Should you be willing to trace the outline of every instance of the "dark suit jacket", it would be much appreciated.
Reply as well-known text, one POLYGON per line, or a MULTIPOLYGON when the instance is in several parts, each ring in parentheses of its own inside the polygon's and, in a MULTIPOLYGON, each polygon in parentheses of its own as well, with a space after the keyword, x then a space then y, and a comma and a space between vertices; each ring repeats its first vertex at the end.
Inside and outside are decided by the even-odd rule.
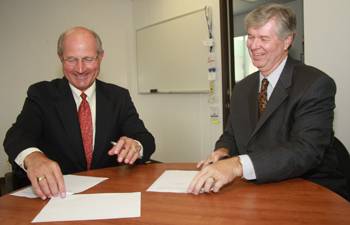
MULTIPOLYGON (((68 174, 86 170, 87 168, 78 118, 76 105, 70 88, 67 79, 62 79, 56 79, 50 82, 45 81, 37 83, 29 87, 26 99, 23 108, 16 121, 7 133, 4 142, 4 146, 10 161, 14 166, 14 170, 19 176, 25 174, 13 161, 21 151, 30 147, 36 147, 43 151, 47 157, 57 162, 60 166, 63 174, 68 174)), ((140 141, 143 146, 143 161, 148 160, 155 149, 154 137, 149 133, 140 119, 127 90, 118 86, 97 80, 96 83, 96 124, 95 143, 91 168, 100 168, 114 166, 118 165, 116 156, 110 156, 106 153, 112 146, 109 141, 117 140, 122 136, 126 136, 140 141)))
POLYGON ((258 120, 258 100, 259 72, 253 73, 235 85, 232 96, 230 110, 230 115, 224 132, 216 144, 216 149, 222 147, 228 148, 232 155, 248 154, 252 161, 257 177, 256 182, 262 183, 282 180, 295 177, 303 177, 323 185, 339 193, 345 191, 345 179, 337 168, 337 157, 332 147, 333 133, 333 119, 334 115, 336 86, 331 78, 319 70, 288 58, 285 66, 269 100, 265 111, 258 120))

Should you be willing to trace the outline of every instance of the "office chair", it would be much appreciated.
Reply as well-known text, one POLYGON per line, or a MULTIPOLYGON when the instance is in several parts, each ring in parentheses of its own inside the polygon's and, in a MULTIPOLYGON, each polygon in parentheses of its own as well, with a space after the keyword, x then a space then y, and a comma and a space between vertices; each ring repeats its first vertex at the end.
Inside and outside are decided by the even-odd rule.
POLYGON ((2 176, 0 179, 0 196, 4 195, 14 190, 14 188, 12 178, 12 172, 9 172, 5 174, 3 178, 2 176))
POLYGON ((150 164, 159 163, 163 163, 161 161, 153 160, 155 159, 151 159, 147 161, 146 160, 145 164, 150 164))
POLYGON ((6 178, 2 177, 0 179, 0 195, 1 197, 4 193, 5 195, 5 189, 4 191, 5 185, 5 179, 6 178))
POLYGON ((29 180, 25 179, 25 180, 19 178, 15 176, 13 172, 9 172, 5 174, 4 179, 4 185, 3 187, 2 194, 6 194, 14 191, 25 186, 30 185, 29 180))
MULTIPOLYGON (((339 167, 340 169, 343 173, 346 178, 347 182, 347 190, 350 196, 350 157, 349 153, 346 148, 343 144, 338 138, 334 137, 334 147, 336 151, 337 159, 338 157, 339 167)), ((350 199, 349 200, 350 202, 350 199)))

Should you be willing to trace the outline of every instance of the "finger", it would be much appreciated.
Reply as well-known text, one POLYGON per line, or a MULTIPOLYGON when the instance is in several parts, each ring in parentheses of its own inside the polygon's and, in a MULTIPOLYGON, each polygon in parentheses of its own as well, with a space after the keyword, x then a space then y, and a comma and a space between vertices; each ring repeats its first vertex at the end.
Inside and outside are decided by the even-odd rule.
POLYGON ((196 168, 201 168, 204 163, 204 160, 201 160, 201 161, 197 163, 196 168))
POLYGON ((225 183, 220 180, 217 180, 214 184, 213 188, 213 192, 218 192, 220 189, 224 184, 225 183))
POLYGON ((213 177, 209 177, 205 182, 204 187, 204 192, 208 192, 207 193, 211 191, 212 191, 215 181, 213 177))
POLYGON ((206 171, 200 170, 202 171, 198 172, 192 181, 188 189, 188 192, 192 193, 197 195, 200 191, 203 185, 206 178, 206 171))
POLYGON ((130 166, 132 163, 133 165, 135 161, 140 157, 140 153, 138 151, 137 153, 133 155, 133 156, 129 162, 130 166))
POLYGON ((135 154, 137 159, 138 155, 139 155, 138 147, 137 144, 133 141, 125 144, 125 148, 129 149, 128 153, 127 154, 124 161, 125 163, 129 163, 130 165, 131 160, 135 158, 135 154))
POLYGON ((119 152, 118 161, 121 162, 125 161, 125 163, 128 163, 129 162, 129 158, 126 162, 125 160, 130 151, 131 151, 132 154, 133 152, 134 151, 136 150, 132 150, 136 147, 131 144, 135 142, 132 141, 132 139, 125 137, 123 137, 120 139, 124 140, 124 144, 122 149, 120 153, 119 152))
MULTIPOLYGON (((46 182, 48 186, 49 193, 48 193, 50 198, 54 196, 55 197, 57 197, 58 193, 58 185, 56 179, 56 178, 53 174, 49 174, 47 175, 46 176, 46 182)), ((39 181, 39 184, 44 184, 44 182, 43 181, 39 181)))
POLYGON ((135 145, 128 153, 124 161, 124 162, 129 164, 133 164, 139 156, 139 152, 136 148, 135 145))
POLYGON ((112 151, 112 155, 116 155, 119 154, 123 147, 125 143, 125 140, 122 138, 120 138, 116 144, 111 150, 112 151))
POLYGON ((117 142, 113 141, 112 141, 109 143, 113 146, 108 150, 108 155, 114 155, 115 153, 114 152, 114 148, 117 144, 117 142))
POLYGON ((136 146, 132 145, 135 143, 134 142, 132 139, 128 138, 124 138, 124 145, 123 146, 124 148, 129 150, 134 148, 136 146))
POLYGON ((111 155, 115 155, 114 147, 116 146, 113 146, 112 148, 108 150, 108 155, 113 156, 111 155))
POLYGON ((37 177, 33 176, 35 177, 31 176, 28 176, 31 182, 34 193, 38 196, 43 200, 45 200, 47 197, 42 191, 40 187, 38 182, 37 177))
POLYGON ((130 149, 129 150, 125 157, 124 162, 124 163, 128 164, 130 161, 130 160, 133 156, 135 152, 134 150, 130 149))
POLYGON ((120 163, 124 161, 124 159, 128 153, 128 150, 124 148, 119 152, 118 157, 118 162, 120 163))
POLYGON ((48 179, 43 179, 39 181, 38 180, 38 184, 42 192, 46 197, 51 198, 52 196, 47 180, 48 179))
POLYGON ((66 195, 66 192, 64 180, 63 176, 59 167, 57 165, 57 169, 54 171, 54 175, 57 182, 58 190, 59 194, 63 199, 66 195))
POLYGON ((199 171, 192 180, 190 184, 187 189, 187 192, 190 193, 194 193, 194 188, 196 185, 198 178, 199 177, 201 173, 204 173, 201 171, 199 171))
POLYGON ((202 175, 204 176, 199 177, 196 184, 194 188, 194 192, 193 193, 197 195, 198 194, 199 194, 204 187, 204 185, 206 181, 209 177, 206 175, 202 175))

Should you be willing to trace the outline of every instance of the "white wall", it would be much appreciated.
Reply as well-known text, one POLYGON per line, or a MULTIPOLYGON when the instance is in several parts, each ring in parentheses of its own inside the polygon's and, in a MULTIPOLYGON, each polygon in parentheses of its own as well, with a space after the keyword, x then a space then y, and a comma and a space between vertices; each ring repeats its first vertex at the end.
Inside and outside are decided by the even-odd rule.
MULTIPOLYGON (((0 20, 1 36, 0 47, 1 51, 0 58, 0 104, 2 108, 0 116, 0 139, 2 143, 7 130, 15 120, 22 107, 28 86, 35 82, 61 77, 60 63, 56 55, 56 42, 60 33, 70 27, 80 25, 89 27, 99 33, 103 41, 105 52, 105 56, 102 65, 100 79, 129 88, 136 106, 147 127, 155 135, 157 148, 154 158, 165 162, 193 162, 203 158, 212 151, 215 142, 222 131, 222 122, 216 126, 210 122, 209 113, 208 96, 204 94, 143 95, 137 94, 136 69, 136 55, 135 30, 140 27, 195 10, 202 8, 206 5, 212 6, 214 21, 214 33, 216 42, 220 44, 219 17, 219 0, 135 0, 62 0, 58 1, 48 0, 0 0, 0 20)), ((6 155, 1 144, 0 149, 0 176, 10 170, 6 155)), ((219 109, 219 120, 222 120, 221 80, 219 77, 217 87, 219 95, 214 105, 219 109)), ((221 65, 220 56, 220 48, 217 48, 217 65, 221 65)), ((220 78, 221 71, 220 66, 218 72, 220 78)))
POLYGON ((134 50, 134 44, 131 40, 135 37, 132 22, 132 2, 128 0, 63 0, 57 1, 49 0, 0 0, 0 25, 1 31, 0 40, 0 66, 1 70, 0 81, 0 104, 2 108, 0 112, 0 176, 10 169, 2 144, 6 131, 15 120, 21 109, 26 95, 26 90, 30 84, 43 80, 49 80, 62 76, 59 60, 56 55, 56 44, 59 34, 70 27, 80 25, 89 27, 96 31, 102 38, 106 54, 102 66, 100 78, 106 81, 114 83, 127 87, 131 71, 130 63, 133 59, 130 52, 134 50))
POLYGON ((350 33, 349 23, 350 19, 350 1, 346 0, 336 0, 332 1, 326 0, 304 0, 304 11, 305 61, 306 63, 317 67, 331 76, 335 81, 337 85, 336 105, 334 126, 336 136, 338 136, 350 152, 350 140, 349 136, 350 126, 350 119, 349 115, 350 109, 349 99, 350 93, 349 57, 350 49, 349 41, 350 33))
MULTIPOLYGON (((215 142, 222 132, 222 121, 219 125, 212 124, 209 118, 210 113, 207 94, 166 94, 144 95, 137 94, 136 69, 136 64, 133 65, 133 74, 130 87, 139 106, 139 111, 153 133, 156 139, 157 149, 153 158, 166 162, 194 162, 206 157, 213 150, 215 142)), ((142 27, 196 10, 200 9, 207 5, 212 6, 213 16, 213 25, 215 40, 218 47, 216 48, 217 58, 217 66, 221 64, 219 14, 219 1, 215 0, 134 0, 133 9, 135 30, 142 27)), ((221 68, 218 66, 218 83, 217 90, 219 94, 217 98, 217 102, 213 105, 219 109, 220 120, 222 120, 221 78, 221 68)))
MULTIPOLYGON (((134 1, 124 0, 62 0, 58 1, 36 0, 0 0, 0 47, 2 54, 0 54, 0 104, 3 108, 0 112, 0 140, 2 141, 7 130, 15 120, 22 106, 27 88, 31 83, 43 80, 49 80, 61 76, 60 64, 56 56, 56 42, 59 34, 67 28, 78 25, 87 26, 97 31, 103 40, 106 53, 101 72, 101 79, 129 88, 137 108, 147 126, 155 136, 157 144, 157 150, 154 157, 160 160, 169 162, 184 161, 196 161, 206 156, 212 149, 216 140, 222 131, 222 124, 214 125, 209 121, 209 113, 208 96, 203 94, 141 95, 137 93, 135 45, 135 29, 201 8, 205 5, 210 5, 213 10, 215 39, 218 47, 220 42, 219 19, 219 0, 138 0, 134 1)), ((304 2, 305 48, 305 58, 306 62, 323 70, 335 79, 338 87, 335 127, 336 134, 350 149, 350 140, 347 134, 350 125, 347 113, 350 109, 346 97, 350 96, 349 89, 350 84, 347 65, 349 60, 348 54, 350 47, 347 40, 350 35, 350 29, 344 25, 350 18, 347 10, 350 6, 350 2, 346 0, 335 0, 330 5, 328 0, 308 0, 304 2)), ((0 151, 0 176, 10 169, 1 144, 0 151)), ((222 118, 221 105, 221 70, 220 65, 218 71, 219 76, 217 90, 219 95, 216 103, 219 109, 220 120, 222 118)), ((221 64, 220 48, 216 48, 217 58, 217 65, 221 64)))

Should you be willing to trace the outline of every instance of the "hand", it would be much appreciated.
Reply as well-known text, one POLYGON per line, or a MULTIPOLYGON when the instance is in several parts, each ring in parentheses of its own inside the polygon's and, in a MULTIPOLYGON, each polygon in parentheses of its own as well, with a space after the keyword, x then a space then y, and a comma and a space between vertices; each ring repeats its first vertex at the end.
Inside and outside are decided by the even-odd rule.
POLYGON ((197 174, 192 181, 188 188, 187 192, 192 193, 196 195, 203 192, 218 192, 221 187, 233 181, 237 177, 241 177, 243 172, 239 157, 234 157, 224 160, 218 161, 203 168, 197 174))
POLYGON ((59 165, 56 162, 49 159, 41 152, 34 152, 25 157, 24 164, 27 170, 27 175, 32 185, 34 191, 40 198, 44 200, 48 198, 57 197, 59 194, 62 198, 66 196, 66 193, 64 181, 59 165))
POLYGON ((219 148, 210 154, 210 156, 205 160, 203 160, 199 162, 198 161, 197 168, 203 168, 209 165, 210 164, 214 163, 227 156, 229 156, 228 151, 229 153, 229 150, 225 148, 219 148))
POLYGON ((133 164, 140 156, 140 154, 141 146, 133 139, 123 136, 116 143, 108 152, 109 155, 118 155, 118 162, 121 163, 123 162, 127 164, 133 164))

